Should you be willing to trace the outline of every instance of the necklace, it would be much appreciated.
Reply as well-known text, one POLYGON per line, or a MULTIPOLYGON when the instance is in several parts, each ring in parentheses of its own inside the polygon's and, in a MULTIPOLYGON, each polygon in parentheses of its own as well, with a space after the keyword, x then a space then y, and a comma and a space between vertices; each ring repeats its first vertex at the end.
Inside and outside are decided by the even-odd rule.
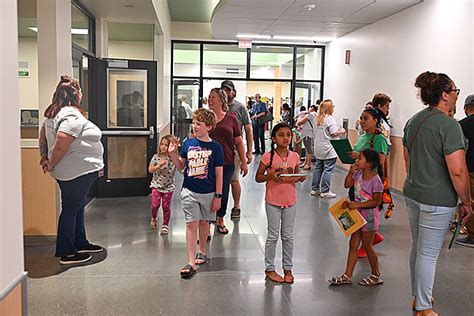
POLYGON ((281 166, 284 167, 288 167, 288 162, 287 162, 289 154, 288 150, 287 153, 287 154, 284 160, 284 158, 283 158, 277 150, 275 150, 275 151, 280 158, 281 158, 282 162, 281 166))

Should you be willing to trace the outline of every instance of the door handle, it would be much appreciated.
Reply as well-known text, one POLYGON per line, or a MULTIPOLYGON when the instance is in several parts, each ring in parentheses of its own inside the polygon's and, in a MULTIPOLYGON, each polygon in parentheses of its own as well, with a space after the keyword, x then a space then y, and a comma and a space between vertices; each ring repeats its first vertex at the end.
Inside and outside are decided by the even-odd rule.
POLYGON ((154 139, 154 134, 155 134, 154 130, 154 126, 150 126, 149 131, 150 129, 150 133, 149 137, 150 139, 154 139))

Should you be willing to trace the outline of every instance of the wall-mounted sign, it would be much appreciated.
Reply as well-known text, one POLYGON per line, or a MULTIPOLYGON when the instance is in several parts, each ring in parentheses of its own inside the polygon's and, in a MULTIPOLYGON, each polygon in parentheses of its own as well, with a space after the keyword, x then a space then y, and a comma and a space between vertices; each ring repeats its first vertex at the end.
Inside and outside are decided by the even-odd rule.
POLYGON ((351 50, 346 50, 345 53, 345 64, 349 65, 350 63, 351 54, 351 50))
POLYGON ((26 78, 30 77, 30 65, 29 61, 19 61, 18 64, 18 77, 22 78, 26 78))
POLYGON ((250 40, 239 40, 239 48, 251 48, 252 46, 252 41, 250 40))

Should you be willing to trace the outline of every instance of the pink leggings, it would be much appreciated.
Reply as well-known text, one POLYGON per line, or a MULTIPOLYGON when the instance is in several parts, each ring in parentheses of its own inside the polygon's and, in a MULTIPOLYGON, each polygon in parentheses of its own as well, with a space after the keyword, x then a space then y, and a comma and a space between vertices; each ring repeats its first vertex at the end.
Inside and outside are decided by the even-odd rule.
POLYGON ((156 189, 152 188, 152 204, 151 206, 152 218, 156 219, 158 215, 158 211, 161 203, 163 214, 163 225, 168 225, 169 223, 171 209, 170 211, 170 205, 172 198, 173 192, 169 192, 165 193, 161 192, 156 189))

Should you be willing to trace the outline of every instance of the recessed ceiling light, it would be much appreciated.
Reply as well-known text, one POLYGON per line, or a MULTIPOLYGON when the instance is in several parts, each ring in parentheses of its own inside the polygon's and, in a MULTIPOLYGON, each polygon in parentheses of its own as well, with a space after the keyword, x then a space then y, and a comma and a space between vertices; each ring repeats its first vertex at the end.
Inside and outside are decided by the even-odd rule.
POLYGON ((254 38, 259 39, 271 39, 271 36, 269 35, 251 34, 237 34, 236 38, 237 37, 239 38, 250 39, 254 38))
MULTIPOLYGON (((72 28, 71 30, 71 34, 76 35, 87 35, 88 33, 88 29, 82 29, 72 28)), ((28 27, 31 31, 38 32, 38 27, 28 27)))
POLYGON ((314 9, 316 6, 315 4, 307 4, 303 6, 306 11, 310 11, 314 9))
POLYGON ((329 42, 335 39, 335 37, 324 37, 320 36, 320 37, 317 36, 313 37, 295 36, 275 35, 274 34, 273 39, 278 40, 284 40, 299 41, 303 41, 322 42, 329 42))

